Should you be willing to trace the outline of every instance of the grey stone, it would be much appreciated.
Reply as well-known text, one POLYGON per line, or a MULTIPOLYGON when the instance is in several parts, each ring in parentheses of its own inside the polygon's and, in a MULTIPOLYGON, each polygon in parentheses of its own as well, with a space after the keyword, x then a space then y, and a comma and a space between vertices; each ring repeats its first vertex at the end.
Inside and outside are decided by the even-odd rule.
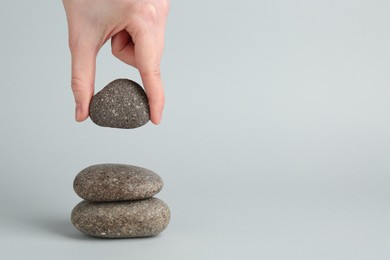
POLYGON ((162 200, 155 198, 150 198, 145 200, 122 202, 89 202, 84 200, 74 207, 71 216, 71 220, 74 226, 80 231, 92 236, 107 238, 120 238, 143 237, 155 236, 164 230, 168 225, 170 218, 170 212, 168 207, 162 200))
POLYGON ((160 176, 150 170, 136 166, 121 164, 97 164, 83 169, 75 178, 73 185, 75 192, 82 198, 86 200, 98 202, 134 200, 149 198, 158 193, 163 188, 163 181, 160 176))
POLYGON ((144 125, 150 120, 150 114, 147 96, 145 92, 141 86, 135 82, 127 79, 118 79, 113 81, 92 97, 90 105, 90 117, 93 122, 99 126, 115 128, 126 128, 124 129, 136 128, 144 125))

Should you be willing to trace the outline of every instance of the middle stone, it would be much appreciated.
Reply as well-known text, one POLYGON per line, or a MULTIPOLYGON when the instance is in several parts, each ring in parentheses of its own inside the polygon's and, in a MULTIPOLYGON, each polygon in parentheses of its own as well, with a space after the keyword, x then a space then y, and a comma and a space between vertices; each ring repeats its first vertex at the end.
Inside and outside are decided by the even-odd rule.
POLYGON ((121 164, 98 164, 86 168, 77 175, 74 181, 73 186, 76 193, 83 199, 94 202, 100 202, 133 200, 137 200, 149 198, 158 193, 163 188, 163 181, 157 174, 147 169, 141 167, 121 164))

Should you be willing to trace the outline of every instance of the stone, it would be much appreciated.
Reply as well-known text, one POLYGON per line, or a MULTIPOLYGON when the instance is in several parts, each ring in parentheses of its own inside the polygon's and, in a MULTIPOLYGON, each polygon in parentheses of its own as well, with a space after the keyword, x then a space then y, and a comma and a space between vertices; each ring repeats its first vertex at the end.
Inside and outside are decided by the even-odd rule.
POLYGON ((83 201, 76 205, 72 211, 71 220, 74 226, 80 231, 91 236, 106 238, 121 238, 144 237, 154 236, 162 232, 168 225, 170 218, 170 212, 168 207, 162 200, 155 198, 150 198, 145 200, 122 202, 95 202, 83 201))
POLYGON ((97 164, 84 169, 75 177, 73 185, 75 192, 82 198, 86 200, 97 202, 121 201, 130 200, 136 200, 150 198, 159 192, 163 186, 163 181, 160 176, 150 170, 140 167, 122 164, 97 164))
POLYGON ((92 97, 90 104, 90 111, 89 111, 91 120, 96 124, 103 127, 120 128, 128 129, 135 128, 145 125, 150 120, 150 113, 148 101, 146 93, 140 85, 133 81, 128 79, 118 79, 113 81, 92 97))

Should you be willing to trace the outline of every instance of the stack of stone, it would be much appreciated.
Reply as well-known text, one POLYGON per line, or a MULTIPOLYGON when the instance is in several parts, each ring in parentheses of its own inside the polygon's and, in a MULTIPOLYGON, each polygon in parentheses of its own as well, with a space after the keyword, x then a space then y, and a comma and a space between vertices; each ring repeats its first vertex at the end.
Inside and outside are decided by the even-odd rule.
POLYGON ((161 200, 154 197, 163 187, 163 181, 157 174, 147 169, 135 166, 119 164, 101 164, 88 167, 80 172, 76 177, 73 184, 75 192, 84 200, 74 207, 71 216, 71 220, 74 226, 82 232, 95 237, 114 238, 147 237, 156 235, 163 231, 168 225, 170 218, 170 212, 168 206, 161 200))
MULTIPOLYGON (((157 235, 167 227, 170 219, 170 212, 168 206, 162 201, 153 197, 163 188, 163 181, 157 174, 147 169, 135 166, 119 164, 101 164, 88 167, 80 172, 74 180, 74 190, 84 201, 80 202, 72 211, 71 218, 73 225, 79 230, 91 236, 110 238, 147 237, 157 235)), ((140 85, 133 81, 126 79, 116 79, 91 98, 90 111, 90 119, 99 126, 115 128, 137 128, 147 123, 151 117, 146 93, 140 85)))

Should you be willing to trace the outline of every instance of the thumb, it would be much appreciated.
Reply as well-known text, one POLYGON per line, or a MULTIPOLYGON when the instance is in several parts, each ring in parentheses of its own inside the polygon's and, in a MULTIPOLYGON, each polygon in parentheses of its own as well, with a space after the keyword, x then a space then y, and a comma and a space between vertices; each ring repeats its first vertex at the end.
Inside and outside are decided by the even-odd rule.
POLYGON ((81 122, 88 118, 89 114, 89 109, 90 101, 93 95, 94 91, 94 85, 96 65, 96 58, 97 52, 92 48, 82 47, 79 47, 71 49, 72 63, 72 70, 71 85, 76 105, 76 111, 75 115, 76 121, 81 122))

